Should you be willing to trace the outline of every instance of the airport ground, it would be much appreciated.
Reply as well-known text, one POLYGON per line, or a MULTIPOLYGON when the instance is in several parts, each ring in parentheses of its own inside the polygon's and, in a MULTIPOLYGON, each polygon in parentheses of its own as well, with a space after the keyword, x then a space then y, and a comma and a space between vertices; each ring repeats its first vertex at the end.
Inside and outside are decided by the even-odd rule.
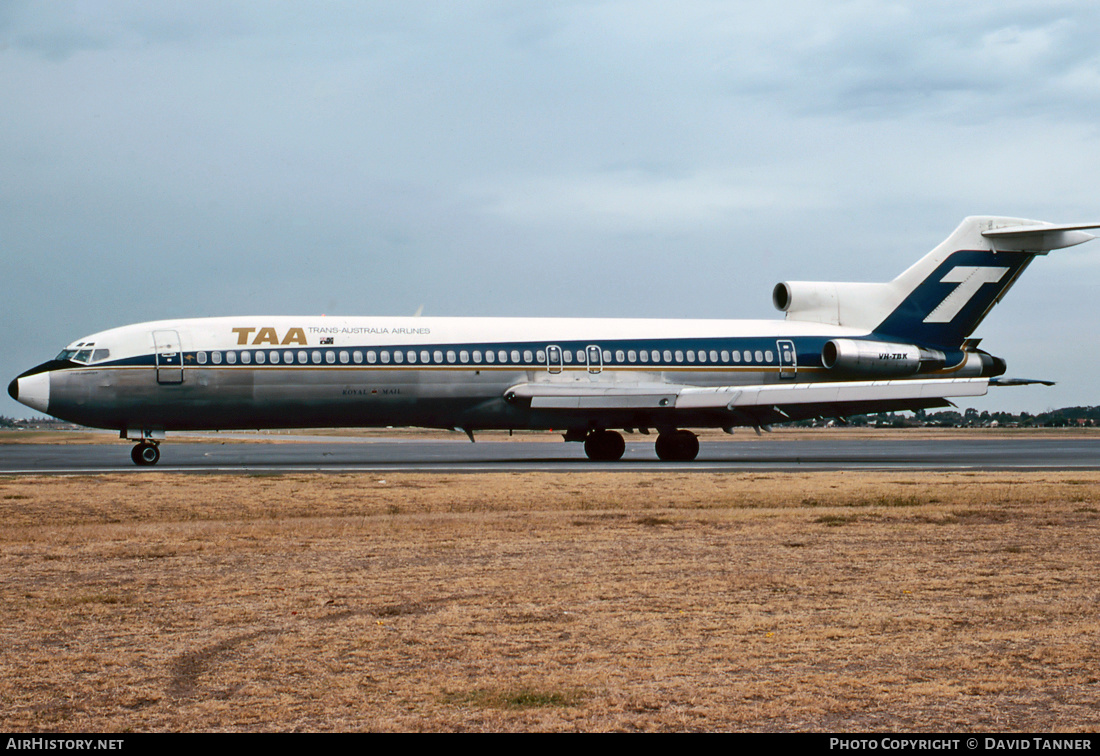
POLYGON ((1100 472, 1082 471, 1015 472, 619 473, 173 475, 155 472, 77 476, 0 476, 0 728, 11 731, 411 730, 1098 731, 1100 722, 1100 472))

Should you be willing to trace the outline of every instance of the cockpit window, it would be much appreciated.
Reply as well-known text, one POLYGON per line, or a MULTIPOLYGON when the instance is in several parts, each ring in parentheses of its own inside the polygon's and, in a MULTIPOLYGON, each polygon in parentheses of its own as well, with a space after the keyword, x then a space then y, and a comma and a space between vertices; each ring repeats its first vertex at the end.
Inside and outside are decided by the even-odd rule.
POLYGON ((92 362, 97 362, 109 358, 110 354, 109 349, 103 348, 94 350, 91 358, 92 362))
POLYGON ((76 354, 76 350, 64 349, 55 357, 55 360, 60 361, 64 361, 71 360, 74 355, 76 354))
POLYGON ((92 349, 81 349, 76 355, 71 358, 74 362, 83 363, 87 363, 91 357, 92 349))

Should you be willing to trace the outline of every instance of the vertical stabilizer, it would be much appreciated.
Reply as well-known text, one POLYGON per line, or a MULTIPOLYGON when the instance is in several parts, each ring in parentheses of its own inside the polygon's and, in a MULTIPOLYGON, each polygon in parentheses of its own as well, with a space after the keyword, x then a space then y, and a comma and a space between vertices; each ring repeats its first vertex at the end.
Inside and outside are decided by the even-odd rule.
POLYGON ((1079 244, 1094 238, 1082 229, 1100 228, 1100 224, 1056 225, 1031 220, 983 216, 967 217, 951 236, 891 282, 878 284, 789 282, 778 285, 773 295, 776 306, 787 312, 787 319, 829 323, 868 330, 882 338, 939 348, 958 349, 1036 256, 1053 249, 1079 244))

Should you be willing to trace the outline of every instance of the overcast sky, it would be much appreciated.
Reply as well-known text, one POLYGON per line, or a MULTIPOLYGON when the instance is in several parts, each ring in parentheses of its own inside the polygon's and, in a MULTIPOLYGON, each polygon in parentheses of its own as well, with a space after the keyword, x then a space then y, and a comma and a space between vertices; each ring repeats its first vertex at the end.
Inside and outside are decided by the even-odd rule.
MULTIPOLYGON (((257 314, 406 314, 504 316, 780 317, 769 300, 779 280, 888 280, 944 239, 967 214, 999 214, 1059 222, 1100 221, 1100 4, 1093 2, 900 2, 299 2, 4 2, 0 3, 0 249, 4 326, 0 331, 1 385, 82 335, 118 325, 169 317, 257 314)), ((1100 240, 1039 259, 979 329, 984 348, 1009 360, 1009 376, 1055 379, 1059 386, 1003 389, 967 406, 1031 411, 1100 401, 1096 344, 1100 328, 1100 240)), ((31 414, 3 394, 0 415, 31 414)))

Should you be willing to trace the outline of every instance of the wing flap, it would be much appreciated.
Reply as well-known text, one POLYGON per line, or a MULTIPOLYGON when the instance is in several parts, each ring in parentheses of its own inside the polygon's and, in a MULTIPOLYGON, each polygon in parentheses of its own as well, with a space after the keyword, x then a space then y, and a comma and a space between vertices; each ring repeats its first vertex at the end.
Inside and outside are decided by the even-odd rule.
POLYGON ((795 405, 804 404, 833 404, 855 402, 938 398, 985 395, 989 380, 985 378, 957 379, 859 381, 722 387, 711 389, 684 387, 676 403, 677 409, 717 408, 733 409, 738 407, 795 405))
POLYGON ((505 395, 510 398, 530 399, 532 408, 545 409, 733 409, 760 406, 775 407, 812 404, 825 406, 848 403, 929 399, 985 395, 990 381, 986 378, 958 378, 954 379, 924 379, 828 382, 712 387, 701 387, 673 384, 578 384, 526 383, 512 387, 505 395))

